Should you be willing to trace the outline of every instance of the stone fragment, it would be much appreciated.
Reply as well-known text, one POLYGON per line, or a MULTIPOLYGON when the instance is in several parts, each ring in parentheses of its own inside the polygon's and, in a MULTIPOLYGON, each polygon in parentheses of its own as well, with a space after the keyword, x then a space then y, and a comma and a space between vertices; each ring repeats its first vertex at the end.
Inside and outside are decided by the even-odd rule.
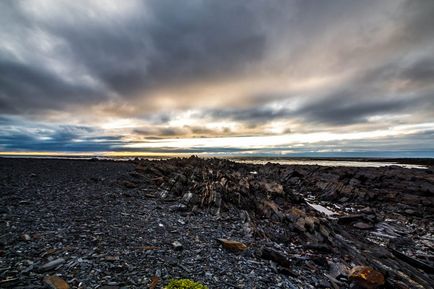
POLYGON ((129 188, 137 188, 137 185, 134 183, 130 181, 125 181, 122 183, 124 187, 129 188))
POLYGON ((30 235, 26 234, 22 234, 21 237, 22 240, 26 241, 30 241, 31 239, 30 235))
POLYGON ((165 190, 162 190, 157 193, 159 197, 159 198, 164 199, 166 199, 168 196, 169 192, 165 190))
POLYGON ((291 209, 287 215, 288 219, 292 221, 293 222, 295 222, 298 218, 303 217, 306 215, 303 211, 297 208, 293 207, 291 209))
POLYGON ((302 232, 305 232, 306 230, 305 225, 306 223, 305 218, 302 217, 298 219, 294 225, 296 229, 297 229, 302 232))
POLYGON ((308 216, 304 218, 305 223, 305 227, 306 227, 311 231, 313 231, 315 227, 315 224, 320 222, 318 220, 317 218, 308 216))
POLYGON ((160 278, 156 276, 152 276, 151 278, 151 282, 149 286, 149 289, 155 289, 157 286, 160 280, 160 278))
POLYGON ((411 209, 406 209, 404 212, 408 215, 416 215, 417 213, 415 210, 411 209))
POLYGON ((267 182, 262 184, 265 190, 269 193, 278 194, 282 194, 283 192, 283 187, 282 185, 275 182, 267 182))
POLYGON ((135 168, 136 171, 141 173, 145 172, 145 168, 142 164, 138 164, 135 168))
POLYGON ((61 258, 57 258, 59 259, 56 259, 47 263, 46 263, 39 268, 40 271, 48 271, 53 269, 57 267, 65 262, 65 259, 61 258))
POLYGON ((182 225, 185 225, 186 223, 184 220, 180 219, 178 219, 177 222, 182 225))
POLYGON ((193 197, 193 194, 190 192, 188 192, 184 194, 182 198, 182 203, 187 204, 190 202, 193 197))
POLYGON ((69 289, 70 287, 66 281, 59 277, 54 275, 50 275, 52 276, 46 276, 43 281, 49 288, 56 289, 69 289))
POLYGON ((277 220, 281 220, 283 217, 283 215, 280 209, 280 208, 275 202, 267 200, 264 200, 261 207, 263 215, 267 217, 267 218, 271 218, 273 217, 277 219, 277 220))
POLYGON ((0 280, 0 288, 12 287, 12 286, 16 285, 19 281, 19 279, 18 278, 8 277, 6 279, 0 280))
POLYGON ((385 280, 383 274, 370 267, 364 266, 357 266, 352 268, 349 275, 349 279, 362 288, 369 289, 375 289, 385 284, 385 280))
POLYGON ((313 250, 326 253, 332 252, 331 248, 327 245, 323 243, 306 243, 308 244, 304 245, 304 248, 307 249, 313 250))
POLYGON ((342 263, 338 263, 332 262, 329 265, 329 275, 333 277, 333 278, 337 278, 341 276, 347 276, 348 274, 348 270, 347 266, 342 263))
POLYGON ((179 251, 183 250, 183 245, 178 241, 174 241, 172 244, 173 247, 175 251, 179 251))
POLYGON ((130 172, 129 175, 134 178, 137 179, 145 178, 145 175, 144 175, 140 173, 134 172, 130 172))
POLYGON ((357 221, 362 220, 366 217, 365 216, 364 214, 355 214, 353 215, 349 215, 338 217, 338 224, 342 224, 346 225, 357 221))
POLYGON ((320 234, 326 238, 329 238, 330 234, 330 232, 324 225, 320 225, 319 228, 319 230, 320 234))
POLYGON ((362 222, 358 222, 354 224, 353 223, 353 227, 357 228, 358 229, 365 230, 372 229, 373 227, 373 225, 368 223, 362 222))
POLYGON ((327 208, 323 206, 318 204, 314 204, 307 202, 307 204, 317 211, 326 215, 327 216, 331 216, 336 215, 336 213, 327 208))
POLYGON ((184 204, 180 203, 181 204, 176 204, 169 207, 169 211, 176 212, 176 211, 179 212, 183 212, 188 211, 188 207, 184 204))
POLYGON ((373 209, 369 207, 365 207, 359 210, 361 213, 372 213, 373 211, 373 209))
POLYGON ((108 261, 112 262, 117 261, 119 260, 119 256, 105 256, 104 260, 105 259, 107 261, 108 261))
POLYGON ((217 239, 223 246, 225 248, 234 251, 243 251, 247 249, 249 247, 243 243, 237 241, 220 238, 221 239, 217 239))
POLYGON ((288 258, 282 253, 272 248, 265 247, 260 250, 260 257, 266 260, 270 260, 276 263, 281 266, 289 268, 288 267, 290 266, 290 262, 288 258))

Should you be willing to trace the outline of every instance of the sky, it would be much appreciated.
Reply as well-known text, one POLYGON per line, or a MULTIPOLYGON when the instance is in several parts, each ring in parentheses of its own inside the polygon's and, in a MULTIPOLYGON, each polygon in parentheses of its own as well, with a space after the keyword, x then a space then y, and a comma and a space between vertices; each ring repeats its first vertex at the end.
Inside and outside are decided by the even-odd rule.
POLYGON ((0 154, 19 153, 59 154, 174 154, 312 156, 359 156, 434 157, 434 0, 365 0, 361 1, 333 0, 326 1, 300 0, 172 0, 94 0, 90 1, 78 0, 0 0, 0 154))

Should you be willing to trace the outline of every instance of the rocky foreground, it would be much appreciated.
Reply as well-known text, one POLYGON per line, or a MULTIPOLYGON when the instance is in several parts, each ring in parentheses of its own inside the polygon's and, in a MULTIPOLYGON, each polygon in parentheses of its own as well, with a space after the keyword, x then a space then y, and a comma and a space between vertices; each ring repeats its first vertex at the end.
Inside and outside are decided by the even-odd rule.
POLYGON ((86 160, 0 159, 0 288, 163 288, 172 278, 189 278, 214 288, 434 288, 434 169, 406 169, 398 167, 376 168, 357 168, 242 164, 219 159, 205 160, 193 157, 188 159, 173 159, 162 161, 137 160, 129 162, 86 160))

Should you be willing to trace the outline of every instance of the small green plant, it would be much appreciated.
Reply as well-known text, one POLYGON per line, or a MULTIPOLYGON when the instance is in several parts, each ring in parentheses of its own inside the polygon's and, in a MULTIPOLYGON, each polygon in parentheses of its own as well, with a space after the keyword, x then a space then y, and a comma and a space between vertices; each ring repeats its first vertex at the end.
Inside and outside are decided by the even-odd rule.
POLYGON ((189 279, 179 279, 175 280, 171 280, 167 286, 163 289, 208 289, 208 287, 202 284, 189 279))

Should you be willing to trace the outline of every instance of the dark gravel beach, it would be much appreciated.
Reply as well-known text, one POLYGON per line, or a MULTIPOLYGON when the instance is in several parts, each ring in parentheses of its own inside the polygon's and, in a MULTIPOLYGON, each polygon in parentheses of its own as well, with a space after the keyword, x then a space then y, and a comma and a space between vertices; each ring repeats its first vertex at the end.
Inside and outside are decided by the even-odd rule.
POLYGON ((30 159, 0 158, 0 214, 0 288, 163 288, 172 278, 189 278, 215 288, 434 288, 434 174, 432 169, 406 169, 395 166, 382 168, 356 168, 243 164, 217 159, 205 160, 193 157, 188 159, 172 159, 164 161, 137 160, 133 161, 30 159))

